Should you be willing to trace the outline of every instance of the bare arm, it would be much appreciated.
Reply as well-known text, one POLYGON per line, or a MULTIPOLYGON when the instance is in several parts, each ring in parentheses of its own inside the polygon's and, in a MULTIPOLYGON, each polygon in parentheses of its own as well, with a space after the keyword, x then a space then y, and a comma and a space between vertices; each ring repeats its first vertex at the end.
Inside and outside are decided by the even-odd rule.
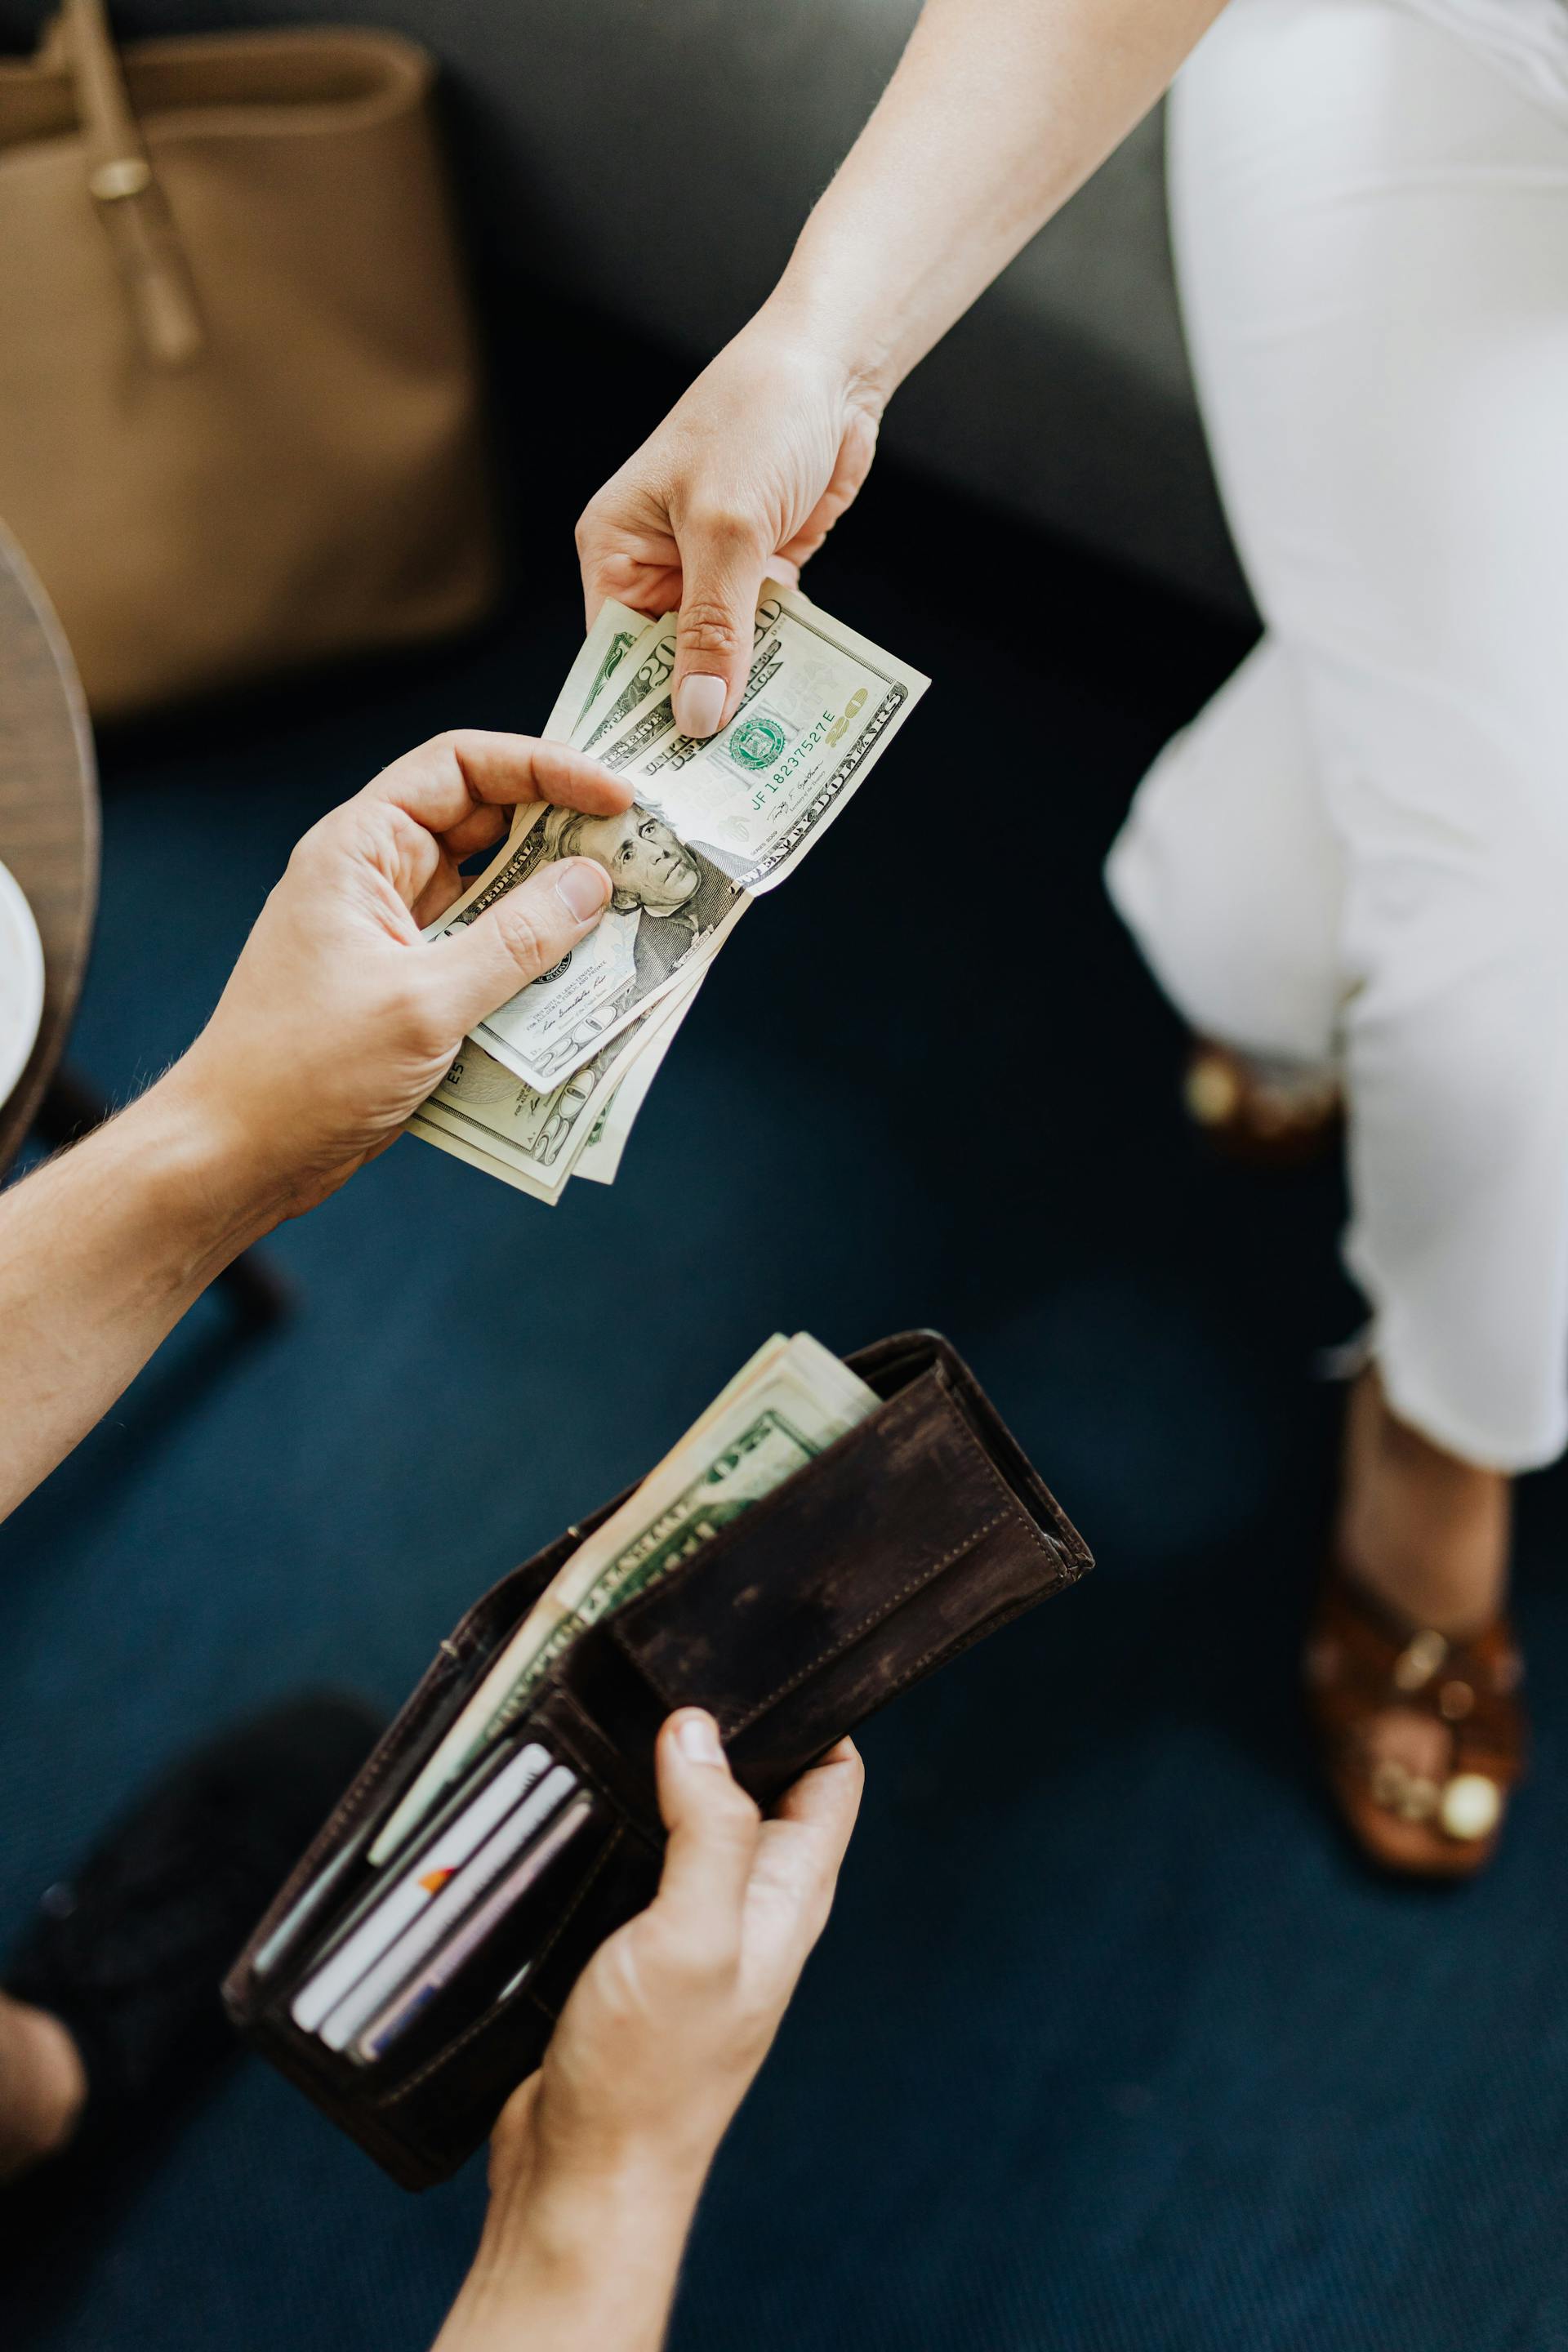
POLYGON ((660 1805, 670 1838, 656 1901, 602 1947, 573 1991, 541 2068, 510 2100, 492 2139, 489 2207, 479 2254, 435 2348, 438 2352, 659 2352, 691 2217, 715 2152, 774 2035, 805 1959, 825 1926, 863 1781, 858 1756, 846 1741, 794 1786, 767 1822, 731 1780, 710 1717, 685 1709, 664 1726, 657 1755, 660 1805))
POLYGON ((228 1160, 219 1129, 173 1073, 106 1128, 0 1198, 0 1517, 15 1507, 93 1426, 213 1276, 270 1222, 257 1192, 228 1160))
POLYGON ((831 353, 843 372, 882 402, 1038 229, 1062 206, 1157 100, 1224 0, 928 0, 889 86, 839 172, 808 219, 772 303, 831 353))
POLYGON ((732 712, 743 685, 758 590, 767 575, 790 582, 858 492, 871 463, 881 412, 901 379, 1151 107, 1224 0, 928 0, 896 73, 843 166, 810 216, 777 289, 585 510, 577 533, 588 614, 609 594, 655 614, 681 607, 675 688, 679 718, 689 732, 707 737, 732 712))
POLYGON ((99 1420, 207 1283, 241 1249, 284 1217, 310 1207, 388 1144, 445 1071, 467 1029, 562 955, 597 921, 609 888, 604 870, 586 859, 563 861, 496 904, 458 938, 426 946, 419 931, 458 895, 458 862, 500 837, 510 803, 540 797, 601 810, 625 806, 628 790, 592 760, 529 739, 467 731, 437 739, 400 761, 306 835, 261 914, 208 1027, 171 1073, 106 1127, 0 1197, 0 1518, 16 1506, 99 1420))

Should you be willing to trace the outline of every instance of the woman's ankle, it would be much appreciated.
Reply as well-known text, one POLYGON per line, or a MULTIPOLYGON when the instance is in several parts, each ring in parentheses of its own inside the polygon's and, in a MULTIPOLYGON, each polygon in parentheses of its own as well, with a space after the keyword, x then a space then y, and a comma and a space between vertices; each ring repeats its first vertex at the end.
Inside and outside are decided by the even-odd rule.
POLYGON ((1374 1365, 1360 1374, 1348 1401, 1336 1541, 1341 1563, 1352 1577, 1401 1619, 1460 1639, 1479 1630, 1498 1615, 1506 1596, 1510 1532, 1511 1482, 1504 1475, 1454 1456, 1398 1419, 1386 1403, 1374 1365))

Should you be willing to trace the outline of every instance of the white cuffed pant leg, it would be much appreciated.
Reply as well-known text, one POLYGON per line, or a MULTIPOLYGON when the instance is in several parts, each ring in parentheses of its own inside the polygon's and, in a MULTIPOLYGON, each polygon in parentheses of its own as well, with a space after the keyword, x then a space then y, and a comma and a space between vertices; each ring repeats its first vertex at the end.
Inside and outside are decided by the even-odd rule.
POLYGON ((1157 977, 1194 1027, 1253 1051, 1340 1063, 1350 1105, 1352 1214, 1345 1257, 1371 1303, 1379 1370, 1399 1414, 1461 1457, 1510 1470, 1547 1462, 1568 1442, 1568 115, 1455 29, 1463 0, 1429 21, 1419 0, 1233 0, 1179 79, 1170 121, 1173 220, 1186 327, 1222 492, 1268 629, 1264 644, 1148 776, 1107 869, 1110 890, 1157 977))

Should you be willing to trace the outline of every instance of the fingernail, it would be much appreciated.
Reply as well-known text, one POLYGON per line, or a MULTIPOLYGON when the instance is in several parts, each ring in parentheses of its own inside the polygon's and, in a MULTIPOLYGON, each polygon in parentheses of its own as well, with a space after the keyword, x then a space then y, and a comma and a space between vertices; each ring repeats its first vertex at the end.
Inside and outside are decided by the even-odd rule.
POLYGON ((677 1742, 687 1760, 708 1766, 722 1765, 724 1759, 716 1725, 711 1717, 700 1711, 692 1711, 686 1715, 678 1727, 677 1742))
POLYGON ((715 733, 720 724, 726 698, 725 681, 721 677, 710 675, 689 675, 682 680, 675 697, 675 716, 681 731, 692 737, 706 739, 715 733))
POLYGON ((584 922, 603 908, 610 890, 609 877, 597 863, 588 858, 578 858, 563 862, 557 871, 554 887, 575 923, 584 922))

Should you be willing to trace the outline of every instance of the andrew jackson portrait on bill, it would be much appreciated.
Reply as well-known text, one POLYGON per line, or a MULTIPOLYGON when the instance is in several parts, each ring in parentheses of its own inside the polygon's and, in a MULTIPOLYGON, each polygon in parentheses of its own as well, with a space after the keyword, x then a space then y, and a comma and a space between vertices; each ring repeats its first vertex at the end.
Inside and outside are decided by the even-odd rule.
POLYGON ((848 801, 929 682, 795 593, 770 587, 759 609, 752 664, 741 707, 720 734, 704 742, 677 729, 669 693, 658 688, 661 664, 640 665, 620 730, 595 741, 595 756, 633 782, 637 798, 626 812, 605 817, 541 806, 530 808, 496 861, 440 923, 443 933, 467 922, 549 860, 586 855, 604 866, 615 887, 609 908, 595 932, 480 1025, 475 1036, 489 1054, 538 1091, 551 1093, 718 947, 749 898, 783 882, 848 801))

